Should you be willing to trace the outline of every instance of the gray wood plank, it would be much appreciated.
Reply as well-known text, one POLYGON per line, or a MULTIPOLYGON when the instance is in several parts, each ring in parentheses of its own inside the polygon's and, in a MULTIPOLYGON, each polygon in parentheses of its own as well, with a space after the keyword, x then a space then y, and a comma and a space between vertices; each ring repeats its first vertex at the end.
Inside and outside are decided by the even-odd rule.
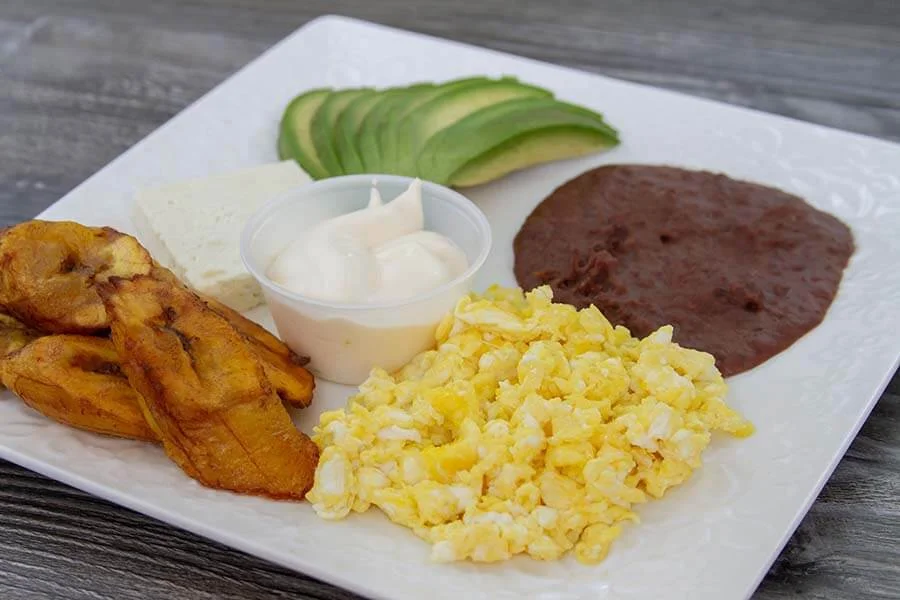
MULTIPOLYGON (((317 15, 336 12, 627 79, 673 89, 889 139, 900 140, 900 4, 893 0, 798 0, 790 3, 777 0, 590 1, 426 0, 346 0, 340 3, 323 0, 160 0, 149 2, 110 0, 6 0, 0 4, 0 226, 33 216, 280 38, 317 15)), ((43 598, 89 599, 176 598, 353 598, 349 594, 180 531, 0 461, 0 599, 43 598)), ((900 376, 896 378, 754 598, 900 598, 900 504, 900 376)))

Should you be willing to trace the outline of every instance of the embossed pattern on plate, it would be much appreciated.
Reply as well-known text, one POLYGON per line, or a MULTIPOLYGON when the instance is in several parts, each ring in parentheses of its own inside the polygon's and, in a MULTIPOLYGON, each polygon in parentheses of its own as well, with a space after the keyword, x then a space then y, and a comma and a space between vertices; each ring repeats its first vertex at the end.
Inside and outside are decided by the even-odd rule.
MULTIPOLYGON (((897 364, 900 340, 900 191, 900 148, 885 142, 453 43, 340 18, 325 18, 306 26, 135 146, 44 213, 43 217, 109 225, 131 232, 130 202, 135 188, 275 160, 275 128, 283 106, 298 91, 320 86, 388 85, 477 74, 511 74, 554 90, 559 96, 601 110, 622 133, 624 145, 603 155, 542 166, 467 192, 490 218, 497 243, 476 285, 513 284, 511 239, 528 213, 552 189, 591 166, 615 162, 665 163, 714 170, 784 188, 841 217, 852 227, 858 246, 839 294, 824 323, 774 360, 731 380, 730 401, 755 422, 759 433, 744 442, 716 437, 695 477, 663 500, 640 507, 643 524, 628 529, 602 565, 587 568, 569 560, 548 564, 521 558, 497 565, 429 564, 425 544, 373 511, 338 523, 320 522, 307 505, 275 502, 207 490, 184 476, 155 446, 98 437, 56 425, 25 408, 7 392, 0 393, 0 456, 127 506, 278 563, 378 598, 605 599, 723 599, 749 596, 859 428, 897 364)), ((349 389, 322 383, 314 408, 297 414, 297 423, 309 431, 320 412, 343 404, 349 389)), ((252 315, 265 321, 264 310, 252 315)))

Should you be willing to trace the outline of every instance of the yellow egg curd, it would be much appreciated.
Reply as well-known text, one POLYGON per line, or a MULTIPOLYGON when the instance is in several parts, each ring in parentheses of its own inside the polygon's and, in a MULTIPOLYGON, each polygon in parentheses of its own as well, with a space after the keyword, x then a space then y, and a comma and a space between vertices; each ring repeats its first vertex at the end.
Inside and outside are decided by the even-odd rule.
POLYGON ((701 464, 701 454, 716 429, 741 437, 752 434, 753 426, 725 403, 726 386, 710 354, 680 347, 672 341, 672 328, 667 325, 644 339, 633 338, 625 327, 613 327, 594 306, 580 311, 569 305, 552 303, 552 292, 545 286, 524 295, 520 290, 493 287, 482 296, 465 296, 437 329, 437 350, 425 351, 394 375, 375 369, 345 409, 324 413, 313 437, 323 452, 308 499, 321 517, 336 520, 376 505, 393 521, 407 527, 432 544, 433 560, 498 561, 523 552, 538 559, 558 559, 570 550, 584 564, 602 561, 625 522, 638 522, 632 507, 685 481, 701 464))

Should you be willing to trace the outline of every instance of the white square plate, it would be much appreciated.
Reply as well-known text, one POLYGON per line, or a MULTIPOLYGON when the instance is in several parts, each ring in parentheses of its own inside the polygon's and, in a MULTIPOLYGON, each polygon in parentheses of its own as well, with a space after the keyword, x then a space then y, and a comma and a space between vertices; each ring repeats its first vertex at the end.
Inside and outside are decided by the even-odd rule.
MULTIPOLYGON (((900 359, 900 148, 885 142, 502 54, 342 18, 326 17, 307 25, 170 121, 52 206, 42 216, 134 231, 128 215, 137 188, 276 160, 276 127, 283 107, 296 92, 320 86, 388 86, 423 80, 440 81, 473 74, 512 75, 555 91, 559 97, 602 111, 622 135, 623 145, 605 154, 531 169, 467 193, 487 214, 494 228, 495 249, 476 285, 513 284, 511 239, 531 209, 558 185, 596 164, 629 162, 662 163, 714 170, 784 188, 835 214, 852 227, 858 247, 826 321, 785 352, 755 370, 732 379, 729 401, 756 424, 759 432, 745 442, 715 437, 702 470, 664 499, 640 507, 643 524, 628 528, 603 564, 587 568, 570 559, 547 564, 522 557, 499 565, 430 564, 427 545, 374 510, 338 523, 320 521, 307 504, 276 502, 208 490, 188 478, 154 446, 88 434, 58 425, 25 408, 6 391, 0 397, 0 456, 115 502, 285 566, 377 598, 450 600, 469 599, 723 599, 749 596, 809 506, 873 406, 900 359)), ((315 406, 298 415, 298 423, 309 432, 321 411, 343 405, 349 389, 322 383, 315 406)))

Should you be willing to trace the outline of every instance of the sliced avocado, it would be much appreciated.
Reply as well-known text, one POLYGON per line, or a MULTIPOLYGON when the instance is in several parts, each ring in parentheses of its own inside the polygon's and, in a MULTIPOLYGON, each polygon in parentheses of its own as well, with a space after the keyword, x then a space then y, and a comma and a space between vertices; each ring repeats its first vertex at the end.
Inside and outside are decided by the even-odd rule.
POLYGON ((361 88, 336 91, 327 96, 314 114, 310 124, 312 140, 319 160, 330 177, 345 174, 337 151, 336 142, 337 137, 335 134, 339 117, 348 105, 358 97, 375 92, 370 88, 361 88))
POLYGON ((279 134, 278 138, 277 149, 279 159, 283 161, 285 160, 289 160, 293 158, 285 136, 279 134))
POLYGON ((474 83, 491 81, 486 77, 480 76, 449 81, 440 85, 428 84, 422 84, 415 86, 410 86, 412 93, 402 95, 394 104, 387 116, 387 122, 382 130, 382 144, 386 149, 385 167, 385 173, 415 175, 407 169, 404 173, 402 156, 408 146, 401 142, 403 123, 421 106, 425 104, 439 94, 445 93, 449 86, 457 87, 474 83))
POLYGON ((361 95, 352 101, 339 116, 335 132, 335 143, 339 160, 344 174, 355 174, 364 173, 365 169, 357 145, 357 137, 362 124, 366 116, 371 109, 381 98, 380 93, 373 90, 370 94, 361 95))
POLYGON ((469 187, 489 182, 516 171, 538 164, 590 154, 614 145, 604 134, 592 129, 575 126, 558 126, 537 131, 514 138, 465 165, 452 175, 447 185, 457 187, 469 187))
POLYGON ((315 113, 328 96, 332 93, 332 89, 316 89, 300 95, 293 99, 285 109, 280 126, 278 146, 280 155, 296 160, 305 171, 314 179, 321 179, 327 177, 328 173, 322 164, 317 154, 312 138, 310 125, 315 113))
POLYGON ((362 123, 356 137, 356 145, 366 173, 381 173, 381 151, 380 130, 395 99, 405 93, 406 88, 395 88, 386 89, 380 92, 378 101, 372 106, 362 123))
POLYGON ((403 87, 388 88, 382 92, 383 96, 373 107, 362 124, 358 138, 358 146, 368 172, 374 172, 385 173, 393 152, 393 142, 388 140, 390 134, 391 114, 401 106, 419 95, 437 87, 433 84, 427 83, 422 83, 403 87))
POLYGON ((519 98, 552 98, 552 93, 539 87, 524 84, 513 78, 503 78, 496 80, 475 79, 450 82, 441 86, 441 90, 401 121, 398 137, 399 147, 400 173, 408 175, 422 174, 416 172, 416 164, 421 151, 431 137, 469 115, 481 109, 507 100, 519 98))
POLYGON ((399 117, 400 113, 409 114, 413 108, 425 103, 446 88, 491 81, 484 77, 474 77, 448 82, 439 86, 427 83, 411 85, 407 87, 389 89, 384 91, 384 96, 367 116, 360 130, 359 143, 364 162, 369 172, 387 172, 410 175, 415 175, 412 164, 408 164, 405 171, 399 167, 398 155, 402 146, 397 130, 398 125, 404 122, 399 117))
POLYGON ((400 119, 400 115, 407 111, 409 106, 419 104, 427 100, 438 86, 430 83, 409 85, 400 93, 393 97, 378 130, 378 134, 382 173, 396 173, 398 143, 396 136, 396 126, 400 119))
POLYGON ((602 120, 600 115, 584 108, 547 98, 527 98, 506 101, 483 109, 472 114, 432 137, 421 152, 417 167, 421 177, 440 183, 461 186, 477 185, 534 164, 578 156, 616 145, 618 141, 617 132, 602 120))

